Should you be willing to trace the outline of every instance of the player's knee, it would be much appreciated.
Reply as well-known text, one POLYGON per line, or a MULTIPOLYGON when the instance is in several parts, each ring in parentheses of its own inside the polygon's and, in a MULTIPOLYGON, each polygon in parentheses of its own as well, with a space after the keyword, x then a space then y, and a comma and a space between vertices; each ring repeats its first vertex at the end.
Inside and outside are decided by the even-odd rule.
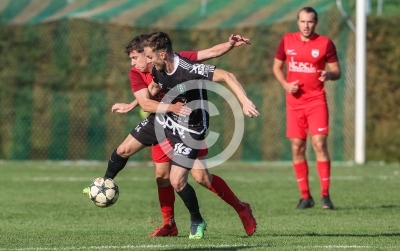
POLYGON ((156 178, 156 182, 158 187, 166 187, 170 185, 171 184, 169 178, 157 177, 156 178))
POLYGON ((122 157, 126 158, 131 156, 132 154, 132 152, 128 145, 124 144, 120 144, 122 145, 118 146, 117 151, 116 151, 118 155, 120 155, 122 157))
POLYGON ((179 192, 186 186, 187 182, 181 181, 174 181, 172 180, 170 181, 172 186, 176 192, 179 192))
POLYGON ((158 168, 160 167, 156 165, 155 178, 156 182, 158 187, 165 187, 170 185, 171 184, 169 178, 169 169, 167 168, 158 168))
POLYGON ((304 155, 305 151, 305 146, 298 144, 292 144, 292 147, 291 145, 293 155, 297 156, 304 155))
POLYGON ((210 175, 204 172, 199 172, 194 175, 192 175, 195 181, 199 184, 207 188, 211 186, 211 182, 210 175))
POLYGON ((317 142, 313 142, 313 147, 315 152, 319 152, 322 153, 327 151, 327 146, 325 142, 321 141, 315 141, 317 142))

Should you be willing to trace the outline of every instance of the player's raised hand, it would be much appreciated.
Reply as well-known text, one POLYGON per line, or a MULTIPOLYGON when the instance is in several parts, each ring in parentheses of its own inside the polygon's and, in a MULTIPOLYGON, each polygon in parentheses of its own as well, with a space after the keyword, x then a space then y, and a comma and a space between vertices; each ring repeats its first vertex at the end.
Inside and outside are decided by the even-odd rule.
POLYGON ((245 115, 251 118, 254 116, 259 116, 260 114, 257 109, 253 102, 251 100, 247 100, 247 101, 243 103, 243 111, 245 115))
POLYGON ((171 104, 169 110, 175 114, 182 117, 185 117, 190 115, 192 111, 192 109, 188 107, 183 103, 179 102, 178 102, 174 104, 171 104))
POLYGON ((298 89, 299 91, 299 86, 298 84, 299 80, 297 80, 286 84, 285 87, 285 89, 288 93, 293 94, 297 93, 298 89))
POLYGON ((131 104, 121 103, 117 103, 113 105, 111 109, 112 113, 127 113, 133 109, 133 106, 131 104))
POLYGON ((251 43, 249 39, 247 38, 245 38, 240 35, 235 35, 231 34, 229 38, 229 42, 232 46, 236 47, 240 46, 244 44, 248 44, 250 45, 251 43))

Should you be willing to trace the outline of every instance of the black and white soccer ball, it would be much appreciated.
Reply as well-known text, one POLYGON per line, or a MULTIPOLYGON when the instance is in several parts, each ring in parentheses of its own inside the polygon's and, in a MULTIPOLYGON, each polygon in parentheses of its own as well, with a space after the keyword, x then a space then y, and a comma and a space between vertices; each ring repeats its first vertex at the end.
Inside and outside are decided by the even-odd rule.
POLYGON ((116 183, 110 178, 106 178, 100 177, 95 179, 89 187, 89 191, 88 195, 91 200, 96 206, 104 208, 107 207, 111 206, 117 202, 119 195, 119 189, 116 183))

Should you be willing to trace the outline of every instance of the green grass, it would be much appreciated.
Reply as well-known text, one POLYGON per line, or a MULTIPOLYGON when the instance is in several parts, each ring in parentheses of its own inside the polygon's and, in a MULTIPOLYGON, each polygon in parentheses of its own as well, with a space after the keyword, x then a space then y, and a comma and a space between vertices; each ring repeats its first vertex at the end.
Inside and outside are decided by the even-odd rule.
POLYGON ((103 175, 106 163, 28 162, 0 162, 1 199, 0 204, 0 251, 17 250, 200 250, 380 250, 400 250, 399 183, 400 165, 339 166, 334 164, 332 172, 331 198, 338 209, 331 211, 321 210, 319 200, 319 184, 314 165, 310 164, 310 185, 317 205, 313 208, 306 210, 295 210, 299 197, 291 165, 248 164, 244 165, 232 164, 214 168, 210 171, 223 177, 235 192, 239 198, 250 203, 258 223, 258 229, 254 236, 247 238, 235 211, 209 191, 191 182, 197 191, 202 213, 208 224, 204 240, 189 240, 189 216, 179 197, 176 197, 176 219, 180 232, 178 237, 168 238, 151 238, 145 237, 161 223, 156 187, 153 178, 153 167, 128 167, 115 179, 120 189, 120 197, 117 203, 109 208, 96 208, 81 190, 97 177, 103 175))

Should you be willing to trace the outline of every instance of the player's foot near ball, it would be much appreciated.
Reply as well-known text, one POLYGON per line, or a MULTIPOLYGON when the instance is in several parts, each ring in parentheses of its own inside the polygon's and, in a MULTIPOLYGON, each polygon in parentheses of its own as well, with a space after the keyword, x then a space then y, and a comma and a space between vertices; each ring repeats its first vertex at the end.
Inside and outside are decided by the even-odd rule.
POLYGON ((88 195, 89 195, 89 187, 87 187, 83 189, 83 194, 88 195))
POLYGON ((249 204, 245 202, 243 202, 245 209, 237 214, 239 215, 246 233, 249 236, 253 235, 255 233, 257 224, 255 219, 253 215, 252 214, 252 210, 249 204))
POLYGON ((296 208, 297 209, 303 209, 312 208, 314 205, 314 201, 312 197, 310 198, 302 198, 300 199, 298 204, 296 208))
POLYGON ((329 196, 323 196, 321 199, 321 204, 323 209, 329 209, 333 210, 334 209, 334 205, 333 205, 332 201, 331 201, 329 196))
POLYGON ((193 221, 191 222, 190 231, 189 239, 202 239, 204 236, 204 232, 206 229, 207 224, 206 223, 203 218, 203 220, 201 222, 193 221))
POLYGON ((171 223, 173 224, 166 224, 157 228, 154 232, 148 235, 148 237, 160 237, 177 236, 178 234, 178 230, 175 222, 171 223))

